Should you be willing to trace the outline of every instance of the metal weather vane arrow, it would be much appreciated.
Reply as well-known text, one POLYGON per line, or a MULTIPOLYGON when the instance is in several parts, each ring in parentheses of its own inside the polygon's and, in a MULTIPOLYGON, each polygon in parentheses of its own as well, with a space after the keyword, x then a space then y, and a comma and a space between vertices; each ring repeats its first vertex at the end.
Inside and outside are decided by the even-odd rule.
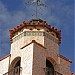
POLYGON ((42 6, 45 7, 47 6, 44 4, 39 3, 42 1, 38 0, 33 0, 31 1, 36 2, 36 17, 37 19, 38 11, 38 7, 42 6))
POLYGON ((41 3, 41 0, 30 0, 27 2, 31 5, 35 4, 36 10, 35 9, 36 13, 36 19, 38 15, 38 7, 47 7, 45 4, 41 3))

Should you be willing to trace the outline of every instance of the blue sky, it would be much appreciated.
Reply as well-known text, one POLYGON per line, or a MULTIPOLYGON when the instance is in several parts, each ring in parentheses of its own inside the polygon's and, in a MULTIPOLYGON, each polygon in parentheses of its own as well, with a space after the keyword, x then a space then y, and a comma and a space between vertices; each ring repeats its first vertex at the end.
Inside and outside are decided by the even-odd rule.
MULTIPOLYGON (((71 65, 71 71, 74 72, 75 72, 74 69, 74 65, 75 67, 74 63, 75 58, 74 57, 74 0, 42 0, 41 2, 46 4, 48 7, 37 8, 39 9, 38 14, 38 18, 40 18, 47 21, 47 22, 53 26, 54 26, 62 31, 62 41, 59 48, 60 53, 66 57, 72 60, 73 62, 71 65)), ((33 19, 31 18, 35 18, 35 8, 33 6, 29 5, 28 5, 25 3, 29 0, 0 0, 0 57, 2 57, 8 54, 9 54, 10 50, 9 32, 9 28, 10 29, 17 26, 18 25, 24 21, 27 21, 33 19)))

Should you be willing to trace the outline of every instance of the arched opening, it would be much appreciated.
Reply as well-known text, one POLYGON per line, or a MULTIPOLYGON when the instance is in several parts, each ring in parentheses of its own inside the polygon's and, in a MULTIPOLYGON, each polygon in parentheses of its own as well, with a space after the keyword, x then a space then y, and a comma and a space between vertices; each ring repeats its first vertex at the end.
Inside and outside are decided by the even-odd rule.
POLYGON ((46 59, 46 67, 52 68, 54 71, 54 68, 52 64, 49 60, 46 59))
POLYGON ((54 68, 51 62, 47 59, 46 60, 46 75, 54 75, 54 68))
POLYGON ((20 75, 20 69, 21 61, 21 57, 16 57, 11 63, 9 67, 9 71, 8 75, 20 75))
POLYGON ((18 67, 19 66, 20 68, 20 64, 21 60, 18 60, 15 65, 14 68, 18 67))

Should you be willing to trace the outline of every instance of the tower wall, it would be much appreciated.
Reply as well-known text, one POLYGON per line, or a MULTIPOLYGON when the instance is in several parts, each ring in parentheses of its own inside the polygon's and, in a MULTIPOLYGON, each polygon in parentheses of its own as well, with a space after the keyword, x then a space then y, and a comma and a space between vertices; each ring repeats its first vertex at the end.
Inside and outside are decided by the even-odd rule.
POLYGON ((9 64, 10 57, 8 57, 4 58, 4 59, 0 61, 0 75, 2 75, 8 72, 9 64))
MULTIPOLYGON (((22 70, 21 74, 24 75, 45 75, 46 61, 47 58, 51 63, 53 65, 54 71, 54 72, 56 71, 62 74, 66 75, 67 73, 70 74, 70 69, 69 65, 70 66, 69 62, 66 62, 66 60, 64 60, 59 57, 58 58, 59 52, 59 45, 61 41, 61 31, 58 30, 53 27, 52 27, 45 22, 43 20, 42 22, 38 20, 39 21, 33 21, 35 20, 28 22, 23 22, 23 24, 22 24, 16 28, 15 27, 12 31, 11 29, 10 35, 11 37, 10 39, 12 43, 11 46, 11 60, 10 65, 11 63, 15 58, 19 56, 20 58, 21 56, 21 64, 22 70), (32 42, 32 40, 34 40, 37 42, 32 42), (63 66, 64 64, 65 66, 65 67, 63 66)), ((47 67, 50 68, 52 67, 47 67)))
POLYGON ((57 59, 58 61, 58 56, 57 56, 59 53, 59 46, 57 41, 59 40, 54 36, 47 33, 46 34, 44 38, 44 45, 47 49, 46 48, 47 54, 46 53, 47 56, 45 57, 50 57, 55 60, 56 63, 58 63, 57 59))
POLYGON ((11 44, 11 52, 10 50, 11 56, 11 63, 16 57, 21 56, 21 55, 22 52, 20 48, 25 45, 23 45, 24 40, 23 36, 22 38, 18 40, 11 44))
MULTIPOLYGON (((33 57, 33 44, 31 44, 27 46, 26 45, 22 45, 26 47, 23 48, 19 47, 20 49, 17 48, 18 49, 14 50, 16 52, 12 52, 11 61, 10 59, 11 63, 10 61, 10 67, 12 62, 16 57, 21 57, 20 67, 22 67, 22 71, 19 73, 22 75, 32 75, 32 71, 33 57)), ((16 47, 16 45, 14 46, 16 47)), ((16 43, 17 43, 17 42, 16 41, 16 43)), ((19 42, 19 44, 20 44, 20 43, 19 42)), ((13 64, 14 64, 14 63, 13 62, 13 64)))
POLYGON ((71 74, 70 69, 70 62, 63 60, 65 59, 60 58, 60 64, 59 65, 60 69, 60 73, 62 73, 64 75, 70 75, 71 74))
POLYGON ((32 68, 33 64, 33 43, 27 46, 20 51, 22 51, 21 54, 21 64, 22 70, 21 75, 32 75, 33 67, 32 68))
POLYGON ((28 44, 33 40, 35 40, 40 43, 43 44, 44 44, 44 37, 42 36, 38 37, 40 36, 25 36, 20 39, 16 41, 11 44, 11 54, 12 54, 11 58, 13 61, 14 57, 14 56, 19 55, 20 55, 20 53, 21 47, 22 47, 28 44))
POLYGON ((22 31, 18 32, 15 33, 13 38, 12 39, 11 48, 11 52, 10 53, 14 56, 13 54, 16 54, 14 52, 20 53, 19 52, 20 48, 24 46, 25 45, 29 44, 32 40, 35 40, 39 43, 43 45, 44 45, 44 38, 43 33, 44 29, 43 29, 40 27, 39 27, 35 29, 33 28, 35 27, 27 27, 27 29, 23 29, 22 31), (40 30, 36 30, 39 29, 40 28, 40 30), (30 30, 31 29, 33 30, 30 30))
POLYGON ((46 59, 45 48, 44 48, 39 45, 34 43, 33 54, 33 72, 32 70, 33 73, 31 74, 36 75, 45 75, 45 71, 46 63, 46 59))
MULTIPOLYGON (((14 42, 11 44, 11 54, 13 55, 11 56, 11 62, 14 58, 18 56, 23 56, 21 55, 22 51, 21 51, 21 47, 22 47, 30 43, 32 40, 34 40, 44 46, 44 47, 46 47, 46 51, 43 53, 46 54, 46 56, 44 56, 45 58, 41 59, 42 60, 44 59, 45 61, 44 62, 46 63, 46 58, 51 57, 51 59, 53 59, 54 61, 52 61, 52 63, 54 62, 54 66, 56 66, 59 67, 56 65, 55 64, 58 64, 58 56, 57 55, 58 55, 59 51, 58 51, 59 45, 58 45, 58 39, 54 36, 49 34, 48 32, 46 32, 44 30, 39 32, 38 30, 37 33, 43 32, 41 34, 38 34, 36 35, 36 34, 33 35, 34 31, 30 31, 27 33, 26 36, 22 36, 22 38, 19 39, 20 39, 14 42), (39 37, 38 35, 40 35, 39 37), (29 32, 31 32, 29 33, 29 32), (14 56, 16 56, 14 57, 14 56)), ((41 56, 40 55, 43 55, 40 53, 40 51, 43 51, 43 50, 40 50, 40 47, 38 51, 39 51, 39 55, 38 56, 40 56, 39 59, 41 56)), ((37 53, 37 49, 34 50, 33 54, 36 54, 37 55, 36 53, 37 53), (36 53, 34 53, 36 51, 36 53)), ((58 68, 54 67, 55 68, 55 70, 58 70, 58 68)), ((43 66, 43 69, 45 65, 43 66)), ((34 59, 33 59, 34 60, 34 59)), ((42 62, 41 62, 42 63, 42 62)))
MULTIPOLYGON (((57 53, 56 55, 52 55, 54 54, 53 50, 54 51, 52 48, 53 51, 50 50, 45 47, 44 48, 36 44, 34 44, 33 53, 33 75, 36 75, 34 74, 39 75, 45 75, 46 71, 45 68, 46 70, 46 59, 48 59, 53 65, 55 71, 59 72, 60 68, 59 69, 58 58, 57 53), (38 72, 38 73, 37 74, 37 72, 38 72)), ((45 42, 49 44, 48 42, 51 42, 49 40, 45 42)), ((50 48, 50 47, 49 46, 49 48, 50 48)), ((60 73, 61 73, 61 72, 60 71, 60 73)))

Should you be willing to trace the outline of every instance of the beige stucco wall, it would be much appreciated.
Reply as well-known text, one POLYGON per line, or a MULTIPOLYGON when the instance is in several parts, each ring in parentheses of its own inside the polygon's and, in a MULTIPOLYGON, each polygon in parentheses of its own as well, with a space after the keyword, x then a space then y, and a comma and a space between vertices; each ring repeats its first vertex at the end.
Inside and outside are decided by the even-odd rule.
MULTIPOLYGON (((22 49, 18 49, 18 51, 15 49, 14 51, 16 52, 13 52, 12 56, 11 54, 11 63, 16 57, 20 56, 18 57, 21 57, 21 64, 22 70, 21 75, 45 75, 45 69, 44 69, 46 66, 46 58, 50 60, 51 61, 53 65, 55 70, 64 75, 70 75, 70 63, 67 61, 59 57, 60 58, 56 57, 55 58, 57 58, 57 60, 54 59, 54 57, 55 56, 51 56, 51 51, 42 47, 39 45, 35 43, 31 43, 31 44, 27 46, 22 49)), ((0 67, 1 68, 0 73, 3 74, 7 72, 8 72, 9 63, 8 60, 9 62, 9 57, 1 61, 0 62, 0 66, 4 65, 3 66, 2 68, 0 67)))
POLYGON ((25 37, 24 44, 27 44, 31 42, 33 40, 37 40, 35 41, 43 45, 44 43, 44 36, 25 36, 24 39, 25 37))
MULTIPOLYGON (((30 43, 31 41, 30 36, 29 38, 26 36, 25 36, 20 39, 11 44, 11 61, 10 59, 11 62, 17 57, 21 57, 21 64, 22 70, 21 75, 32 75, 32 70, 33 56, 33 44, 31 44, 27 46, 22 49, 21 48, 26 45, 30 43), (29 41, 28 42, 28 40, 29 40, 29 41)), ((12 63, 10 63, 10 64, 11 64, 12 63)))
POLYGON ((40 36, 25 36, 20 39, 11 44, 11 52, 10 50, 11 56, 11 62, 15 57, 20 56, 21 56, 22 51, 21 50, 22 47, 30 43, 32 40, 36 40, 36 41, 41 43, 42 45, 44 42, 44 37, 42 36, 38 37, 40 36))
POLYGON ((42 47, 34 43, 33 54, 33 75, 45 75, 45 69, 44 69, 46 66, 46 60, 45 49, 42 47))
MULTIPOLYGON (((64 75, 70 75, 72 73, 70 72, 70 62, 65 60, 65 59, 63 59, 57 56, 59 55, 59 45, 53 41, 46 37, 44 37, 44 45, 47 48, 45 53, 46 53, 46 58, 48 58, 50 60, 50 62, 52 62, 53 65, 54 65, 54 69, 55 69, 55 71, 59 72, 60 73, 64 75), (53 63, 52 61, 54 61, 53 63), (51 59, 51 58, 53 58, 51 59), (49 58, 50 58, 50 59, 49 58), (53 59, 53 60, 52 60, 53 59)), ((58 40, 55 38, 56 40, 58 40)))
POLYGON ((11 52, 11 58, 10 62, 12 62, 15 58, 16 57, 21 56, 22 51, 21 50, 20 48, 25 45, 23 43, 24 39, 22 36, 22 38, 18 40, 11 44, 11 49, 10 54, 11 52))
MULTIPOLYGON (((58 43, 57 43, 50 39, 45 36, 44 39, 44 45, 46 48, 46 53, 45 51, 46 55, 46 58, 50 60, 50 61, 53 65, 55 70, 58 71, 59 71, 58 62, 58 57, 59 51, 59 47, 58 43)), ((55 37, 56 42, 57 40, 57 38, 55 37)), ((50 36, 51 36, 51 35, 50 34, 50 36)), ((53 35, 53 37, 54 37, 54 36, 53 35)))
MULTIPOLYGON (((33 40, 34 40, 39 43, 46 47, 48 49, 46 50, 52 51, 52 54, 54 53, 55 55, 59 52, 58 49, 59 48, 57 43, 56 43, 45 36, 23 36, 23 37, 19 39, 11 44, 11 52, 10 52, 12 55, 11 60, 13 60, 13 59, 15 55, 15 54, 19 54, 20 55, 19 53, 21 52, 19 52, 21 47, 23 47, 23 46, 28 44, 33 40), (14 52, 15 52, 15 53, 14 54, 14 52)), ((55 40, 57 40, 56 37, 55 40)), ((44 30, 39 30, 42 31, 44 30)), ((56 57, 55 59, 57 60, 56 57)), ((54 55, 52 55, 52 56, 53 56, 54 55)))
POLYGON ((70 69, 70 62, 67 61, 59 57, 60 59, 60 64, 59 65, 60 69, 60 73, 62 73, 64 75, 70 75, 71 74, 70 69))
POLYGON ((22 51, 21 54, 21 63, 22 71, 21 75, 32 75, 32 72, 33 68, 32 70, 33 60, 33 43, 27 46, 20 51, 22 51))
POLYGON ((0 75, 2 75, 6 73, 7 71, 8 73, 9 62, 9 58, 11 57, 8 57, 0 61, 0 75))

